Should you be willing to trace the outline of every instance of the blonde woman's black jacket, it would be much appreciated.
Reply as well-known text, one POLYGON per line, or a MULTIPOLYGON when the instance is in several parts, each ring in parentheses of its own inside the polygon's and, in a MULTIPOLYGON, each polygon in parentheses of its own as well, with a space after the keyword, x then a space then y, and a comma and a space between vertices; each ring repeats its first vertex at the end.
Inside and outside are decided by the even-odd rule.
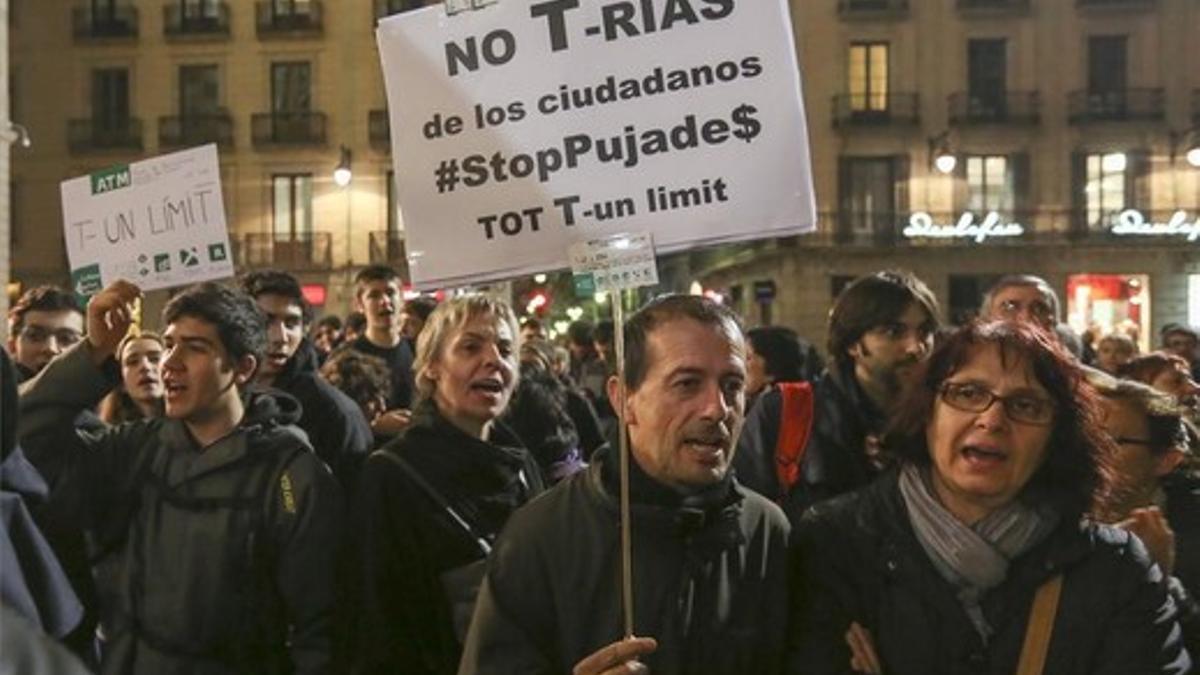
POLYGON ((367 458, 354 499, 352 540, 346 624, 349 629, 345 660, 356 675, 438 675, 455 672, 462 649, 454 628, 453 608, 442 575, 486 559, 476 536, 492 543, 515 510, 545 489, 536 460, 502 424, 494 424, 490 441, 473 438, 448 422, 429 399, 417 405, 410 426, 398 437, 367 458), (401 457, 473 530, 467 532, 396 460, 401 457))
POLYGON ((870 630, 885 672, 890 675, 1013 674, 1016 668, 1035 591, 1042 583, 1061 572, 1065 578, 1044 672, 1048 675, 1123 675, 1178 674, 1189 672, 1189 660, 1182 643, 1174 603, 1169 599, 1161 571, 1151 563, 1142 543, 1124 531, 1101 525, 1064 522, 1046 539, 1012 563, 1005 581, 985 595, 981 606, 995 633, 985 646, 949 584, 938 574, 913 532, 898 488, 896 472, 890 472, 867 488, 812 507, 797 526, 790 672, 804 675, 851 674, 844 633, 853 620, 870 630))
POLYGON ((259 394, 249 397, 244 418, 230 435, 201 450, 181 421, 161 418, 124 424, 96 434, 78 433, 72 443, 38 444, 37 438, 70 423, 82 408, 94 405, 116 383, 93 365, 86 340, 50 363, 37 377, 21 386, 21 439, 31 441, 29 457, 51 484, 51 500, 61 499, 99 546, 117 552, 120 574, 115 588, 97 589, 112 602, 103 608, 108 644, 100 671, 106 675, 127 674, 145 675, 314 674, 330 672, 335 547, 342 501, 336 481, 293 425, 299 406, 290 397, 259 394))
MULTIPOLYGON (((780 673, 787 619, 787 522, 780 509, 761 496, 728 481, 705 508, 686 502, 668 505, 673 500, 631 461, 632 480, 634 621, 636 636, 656 638, 659 649, 642 660, 655 675, 770 675, 780 673)), ((510 522, 491 558, 465 647, 459 675, 522 673, 528 675, 569 673, 578 661, 622 637, 618 492, 612 451, 602 448, 588 470, 573 475, 518 512, 510 522)))

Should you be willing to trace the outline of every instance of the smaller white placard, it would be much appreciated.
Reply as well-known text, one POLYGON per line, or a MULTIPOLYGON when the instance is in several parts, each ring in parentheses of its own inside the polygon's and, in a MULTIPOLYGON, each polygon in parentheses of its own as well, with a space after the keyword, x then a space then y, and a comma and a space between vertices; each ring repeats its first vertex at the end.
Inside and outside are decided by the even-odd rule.
POLYGON ((607 292, 658 284, 656 260, 652 237, 649 233, 622 234, 579 242, 569 247, 568 251, 572 270, 576 278, 577 293, 587 287, 586 279, 591 276, 595 292, 607 292))

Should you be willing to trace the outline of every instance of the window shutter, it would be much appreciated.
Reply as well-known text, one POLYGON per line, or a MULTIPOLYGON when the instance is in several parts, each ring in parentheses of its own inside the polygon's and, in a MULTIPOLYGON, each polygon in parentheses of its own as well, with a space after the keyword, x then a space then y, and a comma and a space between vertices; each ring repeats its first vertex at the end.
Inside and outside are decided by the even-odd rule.
POLYGON ((1150 190, 1150 157, 1148 152, 1142 148, 1128 153, 1129 160, 1126 175, 1126 183, 1125 202, 1127 208, 1134 208, 1147 213, 1151 205, 1150 190))

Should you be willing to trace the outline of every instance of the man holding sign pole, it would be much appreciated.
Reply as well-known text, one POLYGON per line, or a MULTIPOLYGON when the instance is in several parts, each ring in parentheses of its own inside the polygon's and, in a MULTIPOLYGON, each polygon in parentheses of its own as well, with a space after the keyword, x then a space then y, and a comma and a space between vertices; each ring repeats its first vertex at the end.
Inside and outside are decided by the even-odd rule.
POLYGON ((623 641, 618 534, 618 455, 612 448, 599 450, 588 471, 578 473, 514 515, 492 552, 458 674, 511 673, 606 673, 627 666, 659 673, 770 674, 780 670, 787 611, 786 556, 788 525, 781 511, 766 499, 737 485, 728 469, 744 415, 745 341, 736 316, 705 297, 665 295, 633 315, 625 328, 625 396, 622 402, 616 377, 608 381, 609 394, 629 429, 633 551, 634 632, 644 638, 623 641))

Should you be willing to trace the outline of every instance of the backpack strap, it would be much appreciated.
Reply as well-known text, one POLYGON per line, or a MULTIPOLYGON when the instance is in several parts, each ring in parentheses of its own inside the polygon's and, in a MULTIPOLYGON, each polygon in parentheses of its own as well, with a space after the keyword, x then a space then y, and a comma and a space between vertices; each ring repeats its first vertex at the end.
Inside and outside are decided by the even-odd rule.
MULTIPOLYGON (((411 480, 468 535, 477 546, 485 557, 489 555, 492 548, 486 537, 478 533, 475 527, 455 509, 443 495, 410 463, 398 454, 389 450, 382 450, 381 454, 398 466, 407 477, 411 480)), ((519 476, 523 485, 527 485, 523 470, 519 476)))
POLYGON ((1037 589, 1031 609, 1025 637, 1017 668, 1016 675, 1042 675, 1049 648, 1063 582, 1063 574, 1058 574, 1045 582, 1037 589))
POLYGON ((783 404, 780 420, 780 426, 775 449, 776 473, 782 493, 787 494, 793 486, 799 481, 801 466, 813 426, 814 412, 814 399, 812 385, 807 382, 786 382, 777 385, 782 396, 783 404))

